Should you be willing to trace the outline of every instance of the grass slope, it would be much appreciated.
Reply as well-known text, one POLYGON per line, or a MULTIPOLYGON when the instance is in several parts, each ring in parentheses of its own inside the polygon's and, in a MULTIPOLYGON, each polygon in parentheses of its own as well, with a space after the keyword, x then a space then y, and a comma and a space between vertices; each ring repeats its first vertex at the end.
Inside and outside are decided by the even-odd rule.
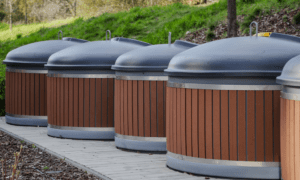
MULTIPOLYGON (((177 3, 172 5, 162 7, 158 6, 143 8, 137 7, 133 8, 129 11, 125 11, 111 14, 105 13, 100 16, 87 19, 78 18, 71 23, 60 27, 52 27, 48 24, 44 24, 44 28, 37 24, 35 26, 40 28, 39 30, 27 35, 26 30, 31 25, 20 25, 19 31, 24 34, 21 38, 5 40, 0 42, 0 86, 3 85, 0 94, 0 99, 4 97, 3 83, 5 78, 5 66, 1 63, 5 58, 6 54, 10 51, 16 48, 33 42, 57 39, 57 34, 59 30, 63 31, 65 37, 74 37, 91 41, 100 40, 105 40, 105 30, 111 30, 113 38, 119 36, 137 39, 143 41, 153 44, 158 44, 167 43, 168 32, 172 32, 172 42, 185 36, 185 31, 194 31, 201 28, 213 26, 220 22, 225 22, 227 15, 227 0, 220 0, 219 2, 205 7, 193 7, 177 3)), ((246 34, 249 25, 253 18, 262 11, 268 12, 272 9, 279 10, 286 7, 296 8, 300 5, 299 0, 237 0, 237 15, 243 14, 247 16, 244 22, 239 26, 244 29, 246 34)), ((7 38, 5 33, 6 26, 0 26, 0 40, 7 38)))

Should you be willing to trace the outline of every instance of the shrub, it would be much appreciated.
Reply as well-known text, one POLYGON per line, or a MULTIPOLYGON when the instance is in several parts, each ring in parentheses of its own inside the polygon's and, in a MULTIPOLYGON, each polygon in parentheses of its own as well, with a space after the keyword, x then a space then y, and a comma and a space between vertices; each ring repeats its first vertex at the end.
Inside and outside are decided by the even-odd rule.
POLYGON ((293 17, 293 23, 296 24, 300 24, 300 11, 298 14, 293 17))
POLYGON ((206 40, 209 41, 214 40, 212 39, 216 37, 215 36, 214 32, 213 32, 209 30, 208 31, 206 35, 206 40))
POLYGON ((16 37, 18 39, 20 39, 22 36, 22 34, 17 34, 16 37))

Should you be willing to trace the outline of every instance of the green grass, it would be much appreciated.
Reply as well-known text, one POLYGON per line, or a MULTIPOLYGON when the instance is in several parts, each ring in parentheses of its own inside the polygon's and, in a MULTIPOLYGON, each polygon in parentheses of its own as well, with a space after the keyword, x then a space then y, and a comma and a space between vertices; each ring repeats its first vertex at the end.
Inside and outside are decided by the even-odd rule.
MULTIPOLYGON (((5 57, 8 52, 16 48, 33 42, 57 39, 57 34, 59 30, 63 31, 64 37, 74 37, 91 41, 100 40, 105 40, 105 30, 111 30, 113 38, 119 36, 136 39, 153 44, 168 43, 168 32, 172 32, 172 42, 183 37, 186 31, 192 32, 201 28, 208 28, 211 32, 217 24, 226 20, 227 14, 227 0, 220 0, 219 2, 205 7, 193 7, 176 3, 168 6, 156 6, 144 8, 137 7, 133 8, 129 11, 124 11, 116 13, 105 13, 100 16, 86 19, 81 18, 58 21, 53 22, 27 25, 18 25, 13 28, 13 33, 10 32, 7 25, 0 24, 0 87, 5 78, 5 67, 1 62, 5 57), (51 27, 60 24, 67 24, 59 27, 51 27)), ((245 19, 243 23, 239 24, 242 29, 245 33, 249 33, 249 25, 255 17, 263 11, 268 13, 273 9, 278 11, 286 7, 295 8, 299 7, 299 0, 285 0, 281 2, 277 0, 237 0, 237 15, 245 15, 245 19)), ((2 87, 0 94, 0 99, 4 97, 4 91, 2 87)), ((208 38, 211 38, 212 34, 208 32, 208 38)))

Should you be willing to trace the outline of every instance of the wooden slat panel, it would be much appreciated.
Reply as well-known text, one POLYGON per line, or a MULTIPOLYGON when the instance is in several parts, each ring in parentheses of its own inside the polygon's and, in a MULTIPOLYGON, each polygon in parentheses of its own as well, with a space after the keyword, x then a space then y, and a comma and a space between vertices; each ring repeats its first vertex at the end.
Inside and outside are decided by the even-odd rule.
POLYGON ((69 78, 64 78, 64 109, 63 107, 64 113, 64 124, 65 126, 69 126, 69 78))
POLYGON ((220 128, 220 90, 213 90, 213 158, 216 159, 221 159, 221 149, 220 128))
POLYGON ((152 134, 149 136, 153 137, 157 137, 158 136, 157 131, 157 101, 156 85, 156 81, 152 81, 150 82, 151 84, 150 88, 150 93, 151 101, 150 99, 151 105, 150 103, 151 109, 150 107, 151 111, 150 114, 151 120, 150 118, 151 124, 151 130, 150 134, 152 134))
POLYGON ((126 80, 124 80, 124 107, 123 105, 124 109, 124 118, 123 127, 124 135, 128 135, 128 81, 126 80))
POLYGON ((39 81, 40 91, 40 97, 39 101, 40 107, 40 114, 41 116, 45 116, 46 114, 45 115, 46 100, 46 96, 47 94, 45 92, 46 88, 45 90, 45 85, 46 81, 45 80, 45 76, 44 74, 40 74, 39 77, 40 83, 39 81))
POLYGON ((273 113, 272 106, 273 104, 272 91, 265 91, 265 110, 264 108, 265 114, 265 160, 268 162, 272 162, 273 160, 273 122, 273 113))
POLYGON ((238 106, 237 104, 238 110, 238 160, 241 161, 245 161, 247 160, 246 155, 246 118, 245 120, 246 114, 246 101, 245 91, 238 91, 238 106))
MULTIPOLYGON (((19 87, 18 78, 19 73, 15 73, 15 106, 14 104, 15 108, 15 114, 18 114, 18 103, 19 99, 18 95, 19 89, 18 91, 19 87)), ((34 102, 34 97, 33 95, 32 101, 34 102)), ((34 115, 34 110, 33 108, 33 114, 31 115, 34 115)), ((33 90, 34 88, 34 82, 33 84, 33 90)), ((34 109, 34 106, 33 107, 34 109)))
POLYGON ((143 111, 144 107, 144 95, 143 97, 144 88, 143 81, 138 81, 138 115, 139 131, 139 136, 144 136, 144 109, 143 111))
POLYGON ((39 90, 40 86, 39 88, 40 79, 39 74, 35 74, 35 98, 34 96, 35 104, 35 115, 40 115, 40 106, 39 102, 40 94, 40 88, 39 90))
POLYGON ((198 93, 198 128, 199 150, 199 157, 201 158, 205 158, 206 156, 205 138, 205 90, 199 88, 198 93))
POLYGON ((96 127, 102 127, 102 111, 101 107, 102 101, 102 79, 97 78, 96 81, 96 127))
POLYGON ((173 97, 173 89, 175 89, 170 87, 169 90, 169 96, 170 100, 169 109, 169 133, 170 149, 171 152, 174 152, 173 139, 174 139, 173 132, 174 131, 173 126, 173 106, 174 102, 173 97))
MULTIPOLYGON (((11 113, 14 114, 15 114, 15 73, 11 73, 11 78, 12 92, 11 97, 12 97, 11 101, 12 99, 11 104, 11 113)), ((28 116, 30 113, 29 111, 28 116)), ((29 100, 28 102, 30 102, 29 100)))
POLYGON ((164 107, 163 114, 163 121, 164 129, 163 127, 164 130, 163 137, 166 137, 166 95, 167 85, 166 87, 167 81, 164 81, 163 84, 164 89, 163 100, 164 107))
POLYGON ((108 94, 108 80, 109 79, 106 78, 102 79, 102 112, 101 110, 102 114, 102 127, 107 127, 108 123, 108 117, 107 112, 108 108, 107 104, 108 106, 108 98, 107 100, 108 94))
POLYGON ((287 178, 285 179, 290 179, 291 175, 290 177, 290 168, 289 166, 290 162, 290 158, 289 154, 290 150, 290 124, 289 126, 290 118, 290 105, 289 100, 286 100, 286 113, 285 111, 286 119, 285 130, 286 134, 285 132, 286 142, 285 147, 286 163, 287 170, 286 175, 287 178))
POLYGON ((25 77, 25 73, 22 73, 21 77, 22 79, 22 89, 21 87, 22 91, 22 110, 21 114, 24 115, 26 114, 26 82, 27 84, 25 77))
POLYGON ((75 99, 74 96, 74 78, 69 78, 69 95, 68 93, 69 99, 69 126, 73 127, 74 125, 74 99, 75 99))
POLYGON ((132 92, 133 94, 132 89, 132 80, 128 80, 128 135, 131 135, 132 137, 133 133, 133 117, 132 113, 133 109, 132 105, 133 107, 132 99, 133 95, 132 92))
POLYGON ((199 156, 199 152, 198 137, 199 137, 198 132, 198 90, 196 89, 192 89, 192 122, 192 155, 193 157, 197 157, 199 156))
POLYGON ((74 119, 73 124, 74 122, 74 127, 78 127, 79 125, 79 80, 78 78, 74 78, 74 119))
POLYGON ((133 96, 133 134, 134 136, 138 136, 139 135, 138 132, 139 128, 138 123, 138 83, 135 79, 133 82, 133 92, 132 90, 133 96))
POLYGON ((273 91, 274 109, 274 132, 277 132, 275 133, 274 134, 274 161, 276 162, 280 162, 280 91, 273 91))
POLYGON ((165 113, 164 111, 166 110, 164 106, 164 102, 166 101, 164 95, 164 82, 162 81, 158 81, 157 84, 157 110, 158 124, 157 129, 158 127, 158 137, 165 137, 165 131, 164 120, 165 122, 164 113, 165 113))
POLYGON ((206 158, 208 159, 212 159, 213 157, 213 148, 212 129, 212 90, 206 90, 205 104, 206 108, 206 142, 206 158))
POLYGON ((54 78, 47 77, 47 87, 49 87, 49 89, 47 95, 47 100, 48 98, 47 104, 47 108, 49 108, 48 120, 48 124, 53 124, 53 106, 51 106, 51 105, 53 101, 53 90, 52 79, 54 78))
POLYGON ((117 80, 116 78, 115 83, 115 89, 114 110, 115 131, 116 133, 120 134, 120 93, 119 95, 120 91, 120 88, 119 83, 120 85, 120 80, 117 80))
POLYGON ((264 161, 264 95, 263 91, 256 91, 256 129, 256 160, 259 161, 264 161), (261 138, 258 138, 259 137, 261 138))
POLYGON ((170 151, 171 151, 170 146, 171 146, 170 143, 171 139, 170 141, 170 111, 171 111, 169 107, 170 105, 171 100, 170 97, 170 87, 167 87, 166 92, 166 104, 167 102, 166 107, 166 135, 167 150, 170 151))
POLYGON ((250 161, 255 161, 255 96, 254 91, 247 91, 247 154, 247 160, 250 161))
MULTIPOLYGON (((186 136, 187 152, 187 156, 192 156, 192 106, 191 108, 192 102, 191 103, 192 98, 192 90, 190 89, 186 89, 186 136)), ((174 104, 176 103, 174 102, 173 102, 174 104)))
POLYGON ((287 160, 286 153, 286 107, 286 100, 282 98, 280 100, 280 116, 281 122, 280 120, 281 125, 280 127, 280 131, 281 137, 280 135, 281 147, 281 174, 283 179, 287 179, 287 167, 286 158, 287 160))
POLYGON ((85 126, 84 125, 84 80, 83 78, 79 78, 79 122, 78 126, 81 127, 85 126))
POLYGON ((120 133, 123 134, 124 134, 124 97, 125 99, 124 95, 125 91, 124 93, 124 82, 125 81, 121 80, 120 87, 121 95, 120 93, 121 100, 120 98, 121 103, 120 107, 121 106, 120 124, 120 133))
POLYGON ((6 70, 5 75, 5 80, 6 78, 5 85, 5 112, 8 112, 9 114, 8 101, 9 103, 8 97, 9 99, 9 74, 6 70))
MULTIPOLYGON (((29 115, 30 113, 30 74, 26 73, 25 72, 26 85, 25 83, 26 88, 25 86, 26 92, 26 99, 25 97, 26 104, 25 111, 27 112, 24 114, 29 115)), ((11 95, 12 95, 14 90, 13 87, 13 83, 11 83, 12 87, 12 88, 11 92, 12 91, 11 95)), ((13 100, 13 97, 10 98, 13 100)), ((11 109, 12 111, 12 107, 11 105, 11 109)), ((12 78, 11 79, 12 81, 12 78)))
POLYGON ((228 115, 229 109, 228 105, 229 97, 229 91, 227 90, 222 90, 221 93, 221 152, 222 160, 229 160, 229 127, 228 122, 229 124, 228 115))
POLYGON ((295 101, 295 133, 295 169, 295 178, 296 180, 300 179, 300 147, 300 115, 300 103, 299 101, 295 101))
POLYGON ((18 81, 17 79, 18 83, 18 106, 17 104, 18 108, 18 114, 22 114, 22 77, 21 75, 23 74, 19 73, 18 74, 18 81))
POLYGON ((90 80, 90 116, 89 127, 95 127, 95 100, 96 102, 95 97, 96 99, 95 95, 96 87, 96 82, 94 78, 93 78, 91 79, 90 80))
POLYGON ((47 111, 47 98, 46 97, 48 88, 46 87, 48 87, 47 84, 47 76, 46 75, 42 76, 44 77, 44 98, 45 96, 44 102, 45 106, 44 107, 44 114, 47 115, 48 114, 47 111))
POLYGON ((57 79, 59 78, 53 78, 52 83, 53 81, 53 106, 52 104, 53 110, 53 122, 52 120, 53 125, 57 125, 57 113, 58 109, 57 100, 57 79))
POLYGON ((180 100, 181 100, 180 94, 180 90, 181 89, 177 88, 176 93, 176 109, 174 109, 176 112, 176 119, 173 120, 176 121, 176 146, 177 144, 176 148, 176 152, 177 154, 181 154, 181 128, 180 126, 181 124, 180 120, 181 114, 180 115, 181 110, 180 112, 181 107, 180 104, 181 104, 180 100))
POLYGON ((62 98, 61 94, 60 90, 61 92, 61 87, 60 78, 57 78, 57 108, 58 106, 57 113, 57 121, 56 121, 58 126, 61 126, 61 114, 60 116, 62 108, 61 99, 62 98))
POLYGON ((145 127, 144 132, 145 130, 145 137, 150 137, 151 135, 151 125, 150 120, 151 122, 150 115, 150 82, 148 81, 144 81, 144 107, 145 127))
POLYGON ((177 138, 177 103, 176 105, 177 101, 177 88, 173 88, 172 91, 173 89, 172 97, 173 95, 172 111, 173 112, 172 115, 172 120, 171 118, 172 124, 172 136, 173 152, 176 153, 177 153, 177 141, 178 143, 177 138))
POLYGON ((230 153, 230 160, 237 160, 237 101, 236 97, 237 95, 237 91, 231 90, 229 92, 229 129, 230 153))
MULTIPOLYGON (((187 91, 183 88, 181 88, 180 91, 181 95, 180 100, 181 104, 180 123, 181 131, 180 129, 181 139, 181 154, 183 155, 187 155, 187 151, 186 138, 186 98, 185 91, 187 91)), ((169 128, 168 125, 167 128, 169 128)))
POLYGON ((66 78, 59 78, 60 82, 60 92, 59 90, 60 96, 60 105, 61 103, 60 115, 59 119, 60 123, 61 126, 65 126, 64 119, 64 113, 65 115, 64 108, 64 100, 65 102, 64 97, 64 89, 65 85, 64 84, 64 79, 66 78))
MULTIPOLYGON (((35 98, 35 88, 34 84, 35 84, 34 74, 30 74, 30 115, 35 115, 35 110, 34 112, 35 108, 35 104, 34 106, 35 100, 34 102, 35 98)), ((16 86, 17 88, 17 85, 16 86)))
POLYGON ((109 78, 108 81, 108 127, 114 127, 114 80, 113 78, 109 78))
POLYGON ((90 126, 89 122, 90 116, 90 80, 89 78, 85 78, 84 81, 84 123, 84 127, 88 127, 90 126))
MULTIPOLYGON (((290 106, 289 110, 290 112, 290 120, 289 124, 290 128, 289 135, 290 133, 290 144, 289 151, 290 161, 289 165, 290 173, 290 178, 291 180, 295 180, 295 171, 294 167, 295 163, 295 135, 294 137, 295 131, 295 126, 294 128, 295 122, 295 101, 293 100, 289 100, 290 106)), ((298 130, 299 132, 299 129, 298 130)))

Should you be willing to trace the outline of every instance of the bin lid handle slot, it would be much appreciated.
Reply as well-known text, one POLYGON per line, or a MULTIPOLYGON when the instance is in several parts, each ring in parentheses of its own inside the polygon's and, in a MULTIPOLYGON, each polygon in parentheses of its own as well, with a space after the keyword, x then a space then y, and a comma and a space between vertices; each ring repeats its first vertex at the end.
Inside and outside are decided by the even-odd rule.
POLYGON ((60 38, 60 33, 61 35, 61 41, 63 38, 63 32, 60 30, 58 33, 58 39, 60 39, 59 36, 60 38))
POLYGON ((112 31, 108 30, 106 32, 106 41, 107 39, 107 32, 109 32, 109 40, 111 40, 111 32, 112 31))
POLYGON ((250 35, 252 38, 252 24, 256 24, 256 37, 258 37, 258 23, 254 21, 250 23, 250 35))
POLYGON ((168 44, 171 45, 171 32, 169 32, 168 39, 168 44))

